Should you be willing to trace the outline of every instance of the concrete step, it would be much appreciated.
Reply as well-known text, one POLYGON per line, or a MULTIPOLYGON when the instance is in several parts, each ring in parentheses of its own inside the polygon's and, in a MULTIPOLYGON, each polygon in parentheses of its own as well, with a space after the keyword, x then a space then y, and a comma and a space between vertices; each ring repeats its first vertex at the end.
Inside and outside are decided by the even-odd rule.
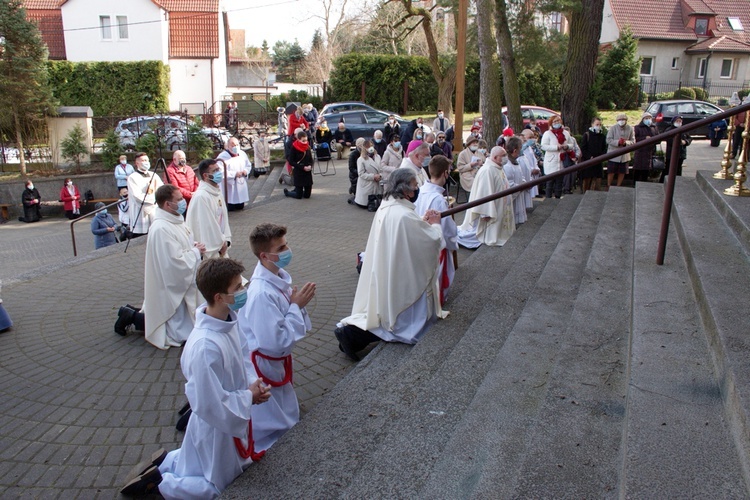
POLYGON ((750 261, 735 232, 726 224, 726 220, 701 191, 697 182, 689 179, 678 178, 675 195, 674 224, 687 263, 688 276, 693 286, 695 301, 707 337, 714 368, 726 414, 740 457, 745 478, 750 478, 750 355, 750 340, 747 335, 750 330, 747 307, 747 295, 750 288, 750 261))
MULTIPOLYGON (((587 261, 607 197, 605 193, 587 193, 536 284, 518 320, 511 330, 467 408, 463 409, 459 420, 445 437, 448 441, 418 493, 421 498, 456 498, 461 497, 504 498, 514 496, 530 437, 534 432, 537 417, 543 408, 549 385, 553 382, 554 370, 574 307, 587 261)), ((489 333, 486 327, 482 334, 489 333)))
POLYGON ((270 172, 266 175, 260 177, 265 178, 265 182, 260 185, 255 197, 253 199, 253 204, 263 204, 268 202, 276 189, 283 194, 282 187, 278 182, 284 167, 277 165, 272 166, 270 172))
POLYGON ((750 203, 747 198, 730 196, 724 195, 724 189, 728 188, 734 185, 734 181, 715 179, 713 177, 713 173, 709 171, 698 171, 696 175, 697 184, 708 198, 716 209, 722 216, 726 224, 734 233, 738 240, 742 245, 746 255, 750 256, 750 203))
MULTIPOLYGON (((527 265, 533 272, 540 273, 580 201, 580 197, 570 196, 559 202, 548 200, 538 206, 529 220, 503 248, 480 248, 460 266, 447 307, 452 313, 447 320, 439 322, 418 345, 381 344, 372 352, 291 431, 279 441, 263 461, 245 472, 225 494, 227 498, 243 498, 252 494, 266 495, 268 491, 277 491, 279 497, 292 496, 301 491, 312 497, 330 497, 333 491, 343 492, 359 474, 372 468, 372 457, 390 433, 395 421, 401 419, 418 399, 423 385, 445 366, 445 361, 479 313, 497 306, 491 298, 505 278, 527 265), (271 477, 271 472, 280 468, 288 472, 289 482, 281 485, 271 477)), ((511 302, 520 302, 522 308, 525 297, 520 295, 511 302)), ((456 380, 454 385, 463 388, 466 380, 456 380)))
MULTIPOLYGON (((685 496, 709 498, 742 498, 748 495, 741 464, 723 408, 720 389, 713 367, 705 333, 697 309, 685 262, 674 229, 670 230, 664 266, 655 263, 663 200, 663 186, 643 183, 637 186, 635 258, 634 262, 632 332, 623 463, 619 489, 619 498, 675 498, 685 496)), ((698 193, 686 192, 685 185, 678 185, 679 197, 708 201, 698 193)))

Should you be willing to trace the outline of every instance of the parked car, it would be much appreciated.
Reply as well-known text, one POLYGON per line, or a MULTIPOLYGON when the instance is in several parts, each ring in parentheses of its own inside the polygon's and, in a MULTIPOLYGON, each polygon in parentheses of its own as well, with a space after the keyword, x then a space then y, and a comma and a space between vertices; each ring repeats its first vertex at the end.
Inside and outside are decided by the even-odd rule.
MULTIPOLYGON (((723 111, 722 109, 710 103, 696 100, 669 100, 667 101, 655 101, 650 104, 647 110, 653 117, 658 130, 661 133, 668 129, 673 118, 679 115, 683 117, 683 126, 705 118, 723 111)), ((709 126, 690 131, 690 135, 697 135, 708 136, 709 130, 709 126)))
POLYGON ((395 115, 398 120, 402 118, 396 113, 385 110, 379 110, 360 101, 346 101, 344 102, 339 102, 326 104, 320 112, 320 115, 333 114, 348 111, 381 111, 386 113, 395 115))
MULTIPOLYGON (((187 133, 188 125, 194 124, 178 116, 140 116, 123 120, 118 123, 114 131, 119 138, 120 143, 125 150, 131 151, 135 149, 136 140, 147 133, 155 133, 163 139, 168 150, 184 149, 187 145, 187 133)), ((230 137, 229 132, 213 127, 202 127, 201 132, 212 141, 215 149, 222 149, 226 140, 230 137)))
MULTIPOLYGON (((521 108, 524 127, 528 124, 532 116, 538 120, 536 124, 543 134, 549 127, 548 122, 549 118, 553 115, 560 115, 560 113, 544 107, 528 105, 522 105, 521 108)), ((507 107, 502 107, 502 113, 507 116, 507 107)), ((520 132, 519 130, 514 132, 520 132)))
MULTIPOLYGON (((339 121, 343 121, 351 132, 354 139, 361 137, 368 138, 372 138, 376 130, 383 130, 385 124, 390 114, 386 112, 378 110, 360 110, 356 111, 345 111, 324 115, 328 123, 329 128, 334 132, 339 121)), ((402 119, 398 117, 396 118, 402 129, 408 125, 408 121, 402 119)), ((425 124, 425 131, 429 131, 425 124)))

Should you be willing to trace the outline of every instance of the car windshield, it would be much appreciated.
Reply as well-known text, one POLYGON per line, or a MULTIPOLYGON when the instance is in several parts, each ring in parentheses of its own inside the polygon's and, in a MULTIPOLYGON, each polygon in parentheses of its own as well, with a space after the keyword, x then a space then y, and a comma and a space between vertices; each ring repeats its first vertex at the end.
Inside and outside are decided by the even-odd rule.
POLYGON ((694 111, 693 103, 679 103, 677 106, 677 114, 692 114, 696 111, 694 111))

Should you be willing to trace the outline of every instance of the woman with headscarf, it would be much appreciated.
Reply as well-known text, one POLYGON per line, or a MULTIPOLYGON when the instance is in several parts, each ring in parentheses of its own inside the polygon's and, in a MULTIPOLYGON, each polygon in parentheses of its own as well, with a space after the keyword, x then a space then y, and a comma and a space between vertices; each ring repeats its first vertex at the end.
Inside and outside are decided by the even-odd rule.
POLYGON ((97 202, 95 206, 96 214, 92 219, 91 226, 91 230, 95 237, 95 248, 98 249, 106 247, 114 244, 118 241, 115 236, 116 225, 114 220, 105 208, 105 204, 102 202, 97 202))

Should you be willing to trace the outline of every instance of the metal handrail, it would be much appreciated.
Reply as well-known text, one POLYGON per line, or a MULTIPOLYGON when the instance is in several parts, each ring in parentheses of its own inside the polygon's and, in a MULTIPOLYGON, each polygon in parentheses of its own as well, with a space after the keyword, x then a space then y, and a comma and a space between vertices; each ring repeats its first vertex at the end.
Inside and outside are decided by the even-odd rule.
MULTIPOLYGON (((673 140, 673 151, 679 151, 679 139, 682 133, 702 127, 721 119, 725 119, 737 114, 750 111, 750 103, 746 103, 695 122, 677 128, 673 127, 667 131, 634 144, 579 163, 533 180, 482 198, 456 206, 441 213, 441 217, 446 217, 518 192, 526 190, 555 178, 565 176, 596 165, 608 160, 640 149, 658 144, 665 140, 673 140)), ((662 218, 662 225, 657 253, 657 265, 663 264, 666 245, 667 231, 670 219, 678 159, 680 154, 673 154, 671 158, 662 218)))
MULTIPOLYGON (((73 251, 75 258, 77 255, 77 251, 75 234, 74 229, 74 224, 84 219, 95 216, 98 212, 98 210, 94 210, 77 218, 71 221, 70 225, 72 240, 73 251)), ((108 209, 110 207, 118 204, 122 200, 118 200, 105 206, 104 209, 108 209)))

